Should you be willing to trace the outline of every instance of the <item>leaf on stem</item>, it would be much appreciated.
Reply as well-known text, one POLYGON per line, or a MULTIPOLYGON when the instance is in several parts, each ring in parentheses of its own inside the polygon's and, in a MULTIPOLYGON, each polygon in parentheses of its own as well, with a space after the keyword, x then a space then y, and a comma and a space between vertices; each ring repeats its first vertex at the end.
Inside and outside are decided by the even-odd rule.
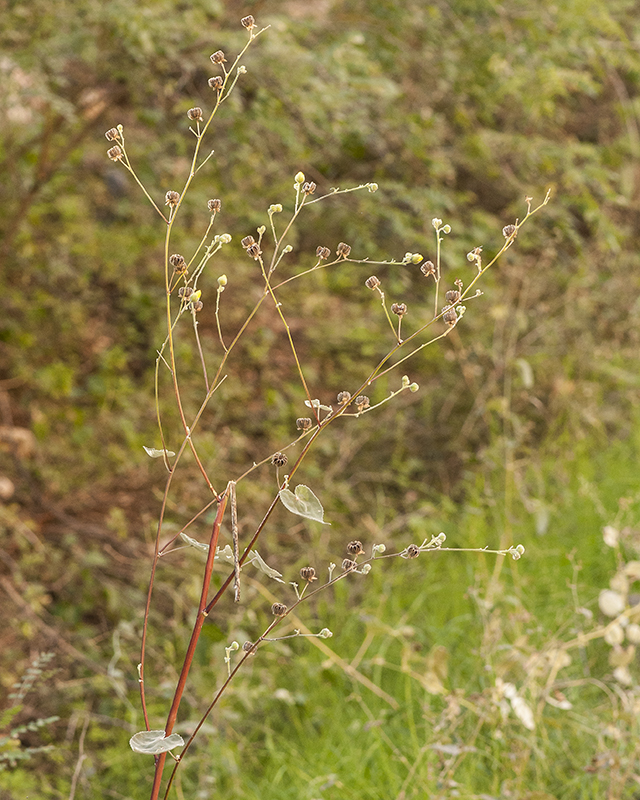
MULTIPOLYGON (((270 567, 262 558, 257 551, 252 551, 248 556, 247 560, 267 576, 279 582, 284 583, 280 572, 270 567)), ((215 558, 216 561, 223 560, 233 564, 234 562, 233 551, 230 545, 227 545, 223 548, 217 547, 215 558)), ((200 551, 207 553, 209 550, 209 545, 198 541, 181 532, 180 536, 186 544, 200 551)))
POLYGON ((295 493, 287 489, 282 489, 279 494, 282 503, 289 511, 297 515, 317 521, 323 524, 331 524, 324 521, 324 510, 322 505, 319 500, 311 490, 306 485, 298 485, 295 489, 295 493))
MULTIPOLYGON (((144 446, 142 447, 148 455, 152 458, 160 458, 165 454, 165 450, 161 449, 151 448, 144 446)), ((166 450, 167 457, 173 457, 176 455, 174 451, 166 450)))
POLYGON ((184 746, 184 739, 178 734, 166 735, 164 730, 146 730, 135 734, 129 741, 131 749, 135 752, 147 754, 158 754, 170 751, 175 748, 184 746))

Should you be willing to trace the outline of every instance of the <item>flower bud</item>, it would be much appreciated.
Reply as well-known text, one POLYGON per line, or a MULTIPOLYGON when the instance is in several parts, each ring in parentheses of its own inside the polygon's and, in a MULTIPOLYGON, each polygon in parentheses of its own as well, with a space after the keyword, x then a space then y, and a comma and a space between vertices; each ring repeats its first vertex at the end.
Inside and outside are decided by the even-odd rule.
POLYGON ((280 204, 273 204, 269 207, 268 212, 270 214, 277 213, 281 213, 283 209, 282 205, 280 204))
POLYGON ((217 282, 221 290, 225 287, 226 287, 228 280, 226 274, 222 274, 224 275, 219 276, 217 280, 217 282))
POLYGON ((305 180, 305 176, 303 172, 299 171, 295 176, 294 180, 296 184, 302 184, 305 180))
POLYGON ((373 182, 366 184, 367 190, 371 193, 375 193, 378 189, 378 184, 373 182))

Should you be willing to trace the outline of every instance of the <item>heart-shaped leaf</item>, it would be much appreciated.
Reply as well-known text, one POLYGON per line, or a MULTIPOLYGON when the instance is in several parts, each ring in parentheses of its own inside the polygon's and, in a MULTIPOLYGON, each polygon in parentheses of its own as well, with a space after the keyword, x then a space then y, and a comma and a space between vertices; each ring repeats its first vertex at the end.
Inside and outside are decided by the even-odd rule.
POLYGON ((166 736, 164 730, 155 730, 147 731, 145 730, 134 735, 130 740, 131 749, 135 752, 147 754, 158 754, 163 753, 184 745, 184 740, 179 734, 173 734, 166 736))
POLYGON ((324 510, 319 500, 311 490, 306 485, 298 485, 295 489, 295 493, 287 489, 282 489, 279 493, 280 498, 284 506, 292 513, 326 524, 331 524, 323 520, 324 510))

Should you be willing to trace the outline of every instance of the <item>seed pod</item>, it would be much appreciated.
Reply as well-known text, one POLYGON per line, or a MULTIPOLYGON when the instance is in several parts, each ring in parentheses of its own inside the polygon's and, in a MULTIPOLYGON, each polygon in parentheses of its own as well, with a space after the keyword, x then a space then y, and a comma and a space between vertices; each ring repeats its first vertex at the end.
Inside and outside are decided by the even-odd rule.
POLYGON ((356 397, 355 402, 358 411, 361 411, 370 406, 370 398, 364 395, 359 395, 361 396, 356 397))
POLYGON ((337 248, 336 253, 339 257, 343 257, 346 259, 349 255, 351 251, 351 247, 347 244, 343 242, 340 242, 337 248))
POLYGON ((296 426, 297 430, 306 431, 312 428, 313 423, 311 418, 297 418, 296 421, 296 426))
POLYGON ((503 228, 502 232, 505 239, 515 238, 517 234, 517 229, 515 225, 509 224, 503 228))
POLYGON ((107 131, 106 130, 105 136, 107 140, 112 141, 120 139, 120 135, 117 129, 118 128, 112 128, 107 131))
POLYGON ((380 280, 375 276, 370 276, 365 282, 365 284, 369 289, 373 290, 377 288, 380 284, 380 280))
POLYGON ((174 269, 177 274, 184 274, 187 269, 187 265, 183 256, 179 254, 174 254, 169 257, 169 263, 174 269))
POLYGON ((362 554, 365 552, 361 542, 358 540, 354 540, 349 543, 346 548, 348 553, 352 556, 357 556, 362 554))
POLYGON ((253 642, 249 641, 245 641, 242 646, 243 651, 251 654, 255 654, 257 647, 253 642))
POLYGON ((241 23, 243 27, 250 30, 255 27, 255 18, 251 15, 247 15, 241 19, 241 23))
POLYGON ((458 318, 455 309, 448 307, 444 307, 443 312, 442 319, 446 324, 451 326, 456 324, 458 318))
POLYGON ((221 211, 221 199, 210 199, 207 204, 210 212, 215 213, 221 211))
POLYGON ((410 544, 406 549, 406 553, 409 558, 416 558, 420 555, 420 551, 419 547, 415 544, 410 544))
POLYGON ((177 205, 180 199, 180 194, 175 191, 167 191, 165 197, 165 205, 168 205, 173 208, 177 205))
POLYGON ((197 313, 197 312, 201 311, 203 307, 203 303, 201 300, 197 300, 197 301, 191 304, 192 309, 197 313))
POLYGON ((209 87, 215 90, 220 90, 223 86, 223 78, 220 76, 216 76, 209 79, 208 82, 209 87))
POLYGON ((455 290, 448 290, 445 295, 445 299, 451 304, 455 303, 460 300, 461 295, 459 291, 455 290))
POLYGON ((242 247, 247 248, 256 242, 252 235, 248 235, 241 240, 241 243, 242 247))
POLYGON ((246 248, 247 254, 255 259, 258 259, 262 253, 262 251, 257 243, 254 243, 246 248))
POLYGON ((274 466, 278 467, 282 467, 286 465, 288 461, 288 458, 286 454, 282 452, 277 452, 271 457, 271 462, 274 466))
POLYGON ((108 157, 112 160, 115 161, 121 160, 123 156, 123 152, 119 145, 115 145, 114 147, 110 148, 107 152, 108 157))
POLYGON ((402 303, 393 303, 391 307, 392 312, 400 317, 404 316, 407 312, 407 308, 406 304, 402 303))
POLYGON ((345 558, 342 562, 342 570, 346 572, 351 571, 357 568, 357 563, 351 559, 345 558))
POLYGON ((337 402, 341 405, 345 405, 349 403, 351 399, 350 393, 346 391, 341 391, 337 396, 337 402))
POLYGON ((318 246, 316 251, 316 255, 319 259, 324 260, 328 259, 331 254, 329 248, 322 246, 318 246))
POLYGON ((178 290, 178 296, 181 298, 188 299, 192 295, 194 291, 192 287, 187 286, 185 287, 180 287, 178 290))
POLYGON ((305 195, 310 195, 314 193, 317 187, 315 182, 306 182, 302 184, 302 190, 305 195))
POLYGON ((221 64, 226 61, 225 55, 222 50, 218 50, 210 56, 210 60, 215 64, 221 64))
POLYGON ((286 605, 282 603, 277 602, 272 604, 271 611, 274 616, 278 617, 282 617, 286 615, 288 610, 286 605))
POLYGON ((420 269, 426 277, 436 274, 435 264, 434 266, 433 262, 428 260, 423 264, 421 265, 420 269))
POLYGON ((203 113, 201 107, 195 107, 188 110, 187 113, 188 118, 193 121, 202 121, 203 117, 203 113))
POLYGON ((303 567, 300 571, 300 575, 302 579, 309 583, 313 582, 313 581, 317 580, 316 572, 314 568, 310 566, 306 566, 308 567, 303 567))

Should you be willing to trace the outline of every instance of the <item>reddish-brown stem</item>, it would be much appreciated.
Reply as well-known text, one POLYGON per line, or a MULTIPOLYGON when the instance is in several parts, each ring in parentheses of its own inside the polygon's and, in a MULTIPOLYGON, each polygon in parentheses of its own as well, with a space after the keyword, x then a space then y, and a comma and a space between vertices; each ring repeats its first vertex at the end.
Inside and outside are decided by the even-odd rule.
MULTIPOLYGON (((165 732, 167 736, 172 732, 195 653, 196 647, 206 616, 207 597, 211 580, 216 549, 221 525, 228 499, 228 494, 226 492, 219 505, 212 529, 209 545, 209 549, 203 577, 201 596, 193 629, 166 723, 165 732)), ((159 794, 163 769, 166 758, 166 753, 162 753, 157 758, 153 785, 151 795, 151 800, 157 800, 159 794)))

